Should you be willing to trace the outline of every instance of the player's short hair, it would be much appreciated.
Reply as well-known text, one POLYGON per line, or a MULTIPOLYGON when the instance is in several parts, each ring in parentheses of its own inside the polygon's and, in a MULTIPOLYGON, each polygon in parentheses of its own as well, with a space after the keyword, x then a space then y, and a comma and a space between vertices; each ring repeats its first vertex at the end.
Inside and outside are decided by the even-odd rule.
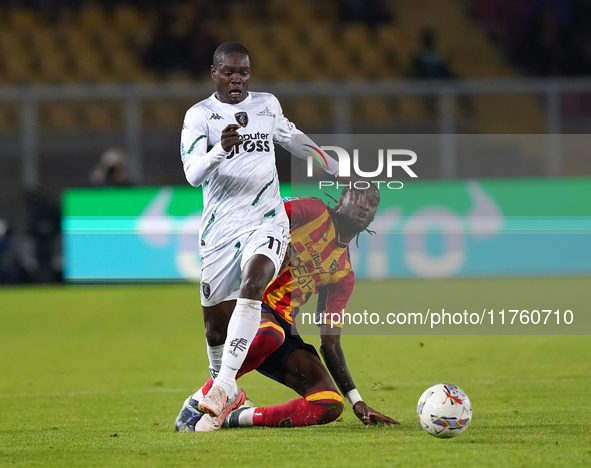
POLYGON ((220 68, 223 64, 223 58, 227 55, 233 53, 239 53, 246 56, 251 60, 250 54, 246 47, 239 43, 235 42, 225 42, 218 46, 213 55, 213 64, 214 68, 220 68))

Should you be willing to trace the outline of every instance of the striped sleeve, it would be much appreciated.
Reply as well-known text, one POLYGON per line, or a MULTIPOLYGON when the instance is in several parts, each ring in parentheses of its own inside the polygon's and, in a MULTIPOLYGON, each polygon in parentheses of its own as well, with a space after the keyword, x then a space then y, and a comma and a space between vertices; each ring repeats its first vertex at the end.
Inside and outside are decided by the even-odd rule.
POLYGON ((290 224, 292 228, 310 221, 317 218, 325 212, 327 208, 324 202, 319 199, 310 197, 299 199, 294 199, 285 203, 285 209, 290 220, 290 224))
POLYGON ((338 282, 329 284, 318 289, 317 317, 316 322, 322 324, 332 325, 337 327, 342 328, 343 324, 343 312, 353 291, 355 279, 354 273, 351 269, 345 276, 341 278, 338 282))

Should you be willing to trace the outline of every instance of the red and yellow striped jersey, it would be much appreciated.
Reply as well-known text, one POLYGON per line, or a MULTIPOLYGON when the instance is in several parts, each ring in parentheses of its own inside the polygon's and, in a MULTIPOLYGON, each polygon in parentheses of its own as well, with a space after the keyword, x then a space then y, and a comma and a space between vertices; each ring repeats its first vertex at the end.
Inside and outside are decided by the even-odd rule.
POLYGON ((290 220, 292 257, 290 266, 268 286, 262 300, 279 313, 286 321, 295 326, 295 318, 301 306, 306 303, 312 294, 318 294, 317 314, 322 316, 322 322, 317 316, 317 322, 331 324, 342 328, 342 313, 351 295, 354 285, 354 273, 349 260, 348 243, 340 243, 337 223, 332 214, 321 200, 309 197, 301 199, 294 199, 284 204, 290 220))

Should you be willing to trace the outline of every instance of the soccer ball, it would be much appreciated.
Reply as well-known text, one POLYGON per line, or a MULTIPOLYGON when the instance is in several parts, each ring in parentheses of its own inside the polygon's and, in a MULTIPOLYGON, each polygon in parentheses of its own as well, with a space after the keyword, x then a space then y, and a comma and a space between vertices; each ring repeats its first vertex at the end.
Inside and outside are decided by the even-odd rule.
POLYGON ((470 400, 464 391, 452 384, 442 383, 433 386, 427 389, 421 396, 418 402, 417 409, 417 414, 420 425, 427 432, 435 437, 444 438, 454 437, 464 432, 471 422, 472 414, 472 406, 470 400))

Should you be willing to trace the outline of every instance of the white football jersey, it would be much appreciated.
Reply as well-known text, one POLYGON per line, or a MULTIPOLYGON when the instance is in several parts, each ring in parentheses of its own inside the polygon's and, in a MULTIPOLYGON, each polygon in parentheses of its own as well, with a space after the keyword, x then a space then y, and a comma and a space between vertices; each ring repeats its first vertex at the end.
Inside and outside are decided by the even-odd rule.
MULTIPOLYGON (((279 183, 275 159, 274 142, 281 144, 286 150, 301 158, 307 158, 309 154, 304 148, 292 148, 292 134, 303 134, 283 115, 281 107, 276 97, 268 93, 250 92, 244 100, 237 104, 222 103, 213 95, 190 108, 186 114, 181 136, 181 156, 186 177, 192 186, 203 186, 204 209, 200 231, 200 246, 205 251, 219 247, 241 234, 254 229, 266 222, 276 222, 288 229, 288 221, 279 192, 279 183), (241 124, 238 132, 246 140, 227 153, 220 145, 222 131, 228 124, 241 124)), ((330 159, 326 171, 335 176, 338 172, 338 162, 330 159)))

